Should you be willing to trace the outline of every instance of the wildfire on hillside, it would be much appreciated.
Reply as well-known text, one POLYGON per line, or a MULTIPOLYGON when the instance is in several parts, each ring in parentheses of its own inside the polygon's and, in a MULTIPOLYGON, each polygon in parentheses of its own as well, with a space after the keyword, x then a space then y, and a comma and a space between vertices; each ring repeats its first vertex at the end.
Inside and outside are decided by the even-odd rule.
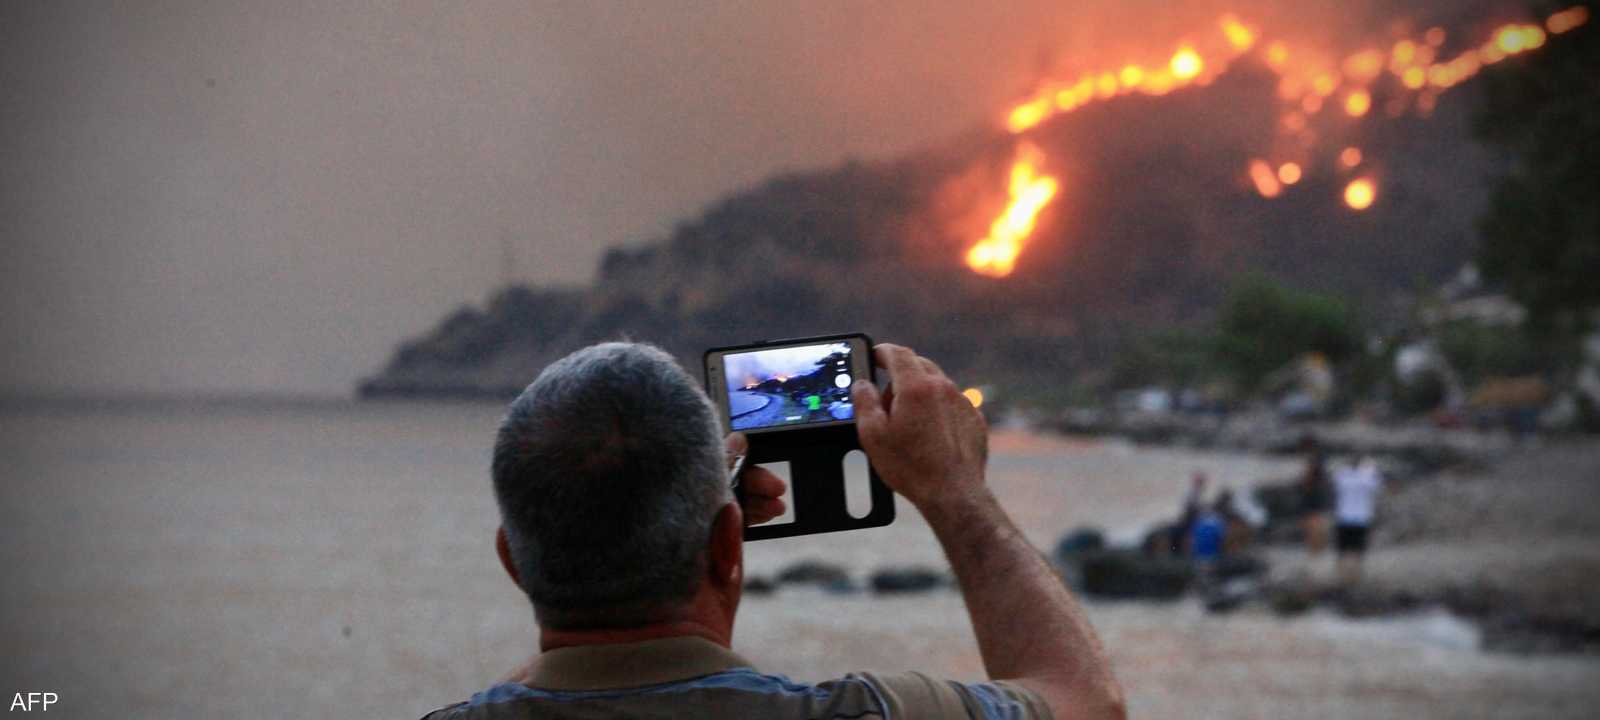
POLYGON ((1053 118, 1092 104, 1131 94, 1161 96, 1183 87, 1208 85, 1237 59, 1253 56, 1276 75, 1280 114, 1270 156, 1247 159, 1244 176, 1262 198, 1279 197, 1319 163, 1353 176, 1343 190, 1343 203, 1354 212, 1369 209, 1378 199, 1379 186, 1369 157, 1356 146, 1340 147, 1324 158, 1314 121, 1330 107, 1337 110, 1320 122, 1359 123, 1378 116, 1392 118, 1411 113, 1425 116, 1434 109, 1439 95, 1478 74, 1483 68, 1544 46, 1551 35, 1561 35, 1587 23, 1590 12, 1585 6, 1574 6, 1548 16, 1543 23, 1517 22, 1497 26, 1481 43, 1463 45, 1451 54, 1448 33, 1442 26, 1355 50, 1338 61, 1325 60, 1310 52, 1298 52, 1281 40, 1266 40, 1261 29, 1229 13, 1198 40, 1180 44, 1164 62, 1119 64, 1072 78, 1046 80, 1005 114, 1004 126, 1018 139, 1010 173, 1007 204, 990 226, 988 234, 969 248, 964 261, 977 274, 998 278, 1010 275, 1042 211, 1055 198, 1060 183, 1042 170, 1049 163, 1042 150, 1022 136, 1053 118), (1375 98, 1386 98, 1380 113, 1375 113, 1375 98))
POLYGON ((1025 240, 1033 231, 1039 213, 1054 197, 1058 190, 1058 181, 1053 177, 1042 174, 1039 169, 1043 161, 1043 153, 1031 143, 1023 142, 1017 147, 1017 156, 1010 169, 1009 192, 1010 199, 1004 212, 994 220, 988 235, 971 247, 966 256, 967 265, 977 273, 994 277, 1004 277, 1012 272, 1025 240))

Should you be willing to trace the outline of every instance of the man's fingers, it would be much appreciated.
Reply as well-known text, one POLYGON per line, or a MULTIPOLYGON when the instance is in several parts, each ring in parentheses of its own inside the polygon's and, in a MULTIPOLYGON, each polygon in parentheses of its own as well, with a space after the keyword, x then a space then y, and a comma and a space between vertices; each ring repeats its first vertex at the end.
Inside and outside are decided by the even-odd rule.
MULTIPOLYGON (((726 448, 726 455, 723 459, 728 469, 733 470, 733 466, 739 461, 739 455, 750 452, 750 440, 740 432, 730 432, 722 443, 723 448, 726 448)), ((749 470, 744 470, 743 475, 750 475, 749 470)))
POLYGON ((889 418, 878 389, 868 380, 858 380, 851 386, 852 402, 857 423, 858 434, 863 444, 876 446, 876 442, 887 430, 889 418))
POLYGON ((894 348, 900 348, 900 346, 890 343, 878 343, 873 346, 871 350, 872 357, 875 367, 887 369, 889 366, 889 361, 890 355, 894 348))
POLYGON ((756 466, 748 466, 742 475, 741 485, 744 495, 742 508, 747 525, 755 525, 767 522, 784 514, 787 504, 780 498, 787 491, 787 483, 769 470, 756 466))
POLYGON ((748 466, 742 475, 741 483, 747 503, 762 498, 776 499, 784 495, 787 490, 787 484, 784 480, 765 468, 757 466, 748 466))
POLYGON ((917 355, 908 348, 890 343, 881 343, 874 346, 874 357, 877 364, 888 371, 891 382, 904 382, 924 372, 917 355))
POLYGON ((786 510, 786 504, 781 499, 773 498, 751 499, 744 508, 744 515, 747 525, 755 525, 767 522, 783 515, 786 510))
POLYGON ((733 467, 733 459, 738 457, 750 450, 750 439, 743 436, 742 432, 730 432, 726 438, 723 438, 722 446, 728 450, 728 467, 733 467))
POLYGON ((851 387, 851 395, 854 414, 858 424, 880 424, 887 421, 887 417, 880 391, 871 381, 861 379, 854 382, 851 387))

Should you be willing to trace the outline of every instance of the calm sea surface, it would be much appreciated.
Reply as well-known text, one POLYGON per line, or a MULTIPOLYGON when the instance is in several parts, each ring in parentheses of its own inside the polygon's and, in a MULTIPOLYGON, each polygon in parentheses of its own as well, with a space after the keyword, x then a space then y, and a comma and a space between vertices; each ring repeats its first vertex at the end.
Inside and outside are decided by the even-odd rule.
MULTIPOLYGON (((489 684, 535 648, 535 630, 525 600, 501 571, 490 543, 497 523, 487 477, 488 448, 501 408, 493 405, 400 403, 131 403, 0 404, 0 648, 0 690, 58 692, 52 717, 415 717, 489 684)), ((1289 621, 1254 612, 1209 617, 1192 603, 1090 605, 1138 717, 1593 717, 1600 662, 1573 658, 1523 658, 1479 652, 1474 629, 1441 613, 1359 623, 1320 613, 1289 621)), ((1031 539, 1046 549, 1067 529, 1088 523, 1131 538, 1143 524, 1174 511, 1193 469, 1240 489, 1255 479, 1292 474, 1292 464, 1231 455, 1188 453, 1002 433, 994 437, 991 485, 1031 539)), ((767 670, 810 681, 862 669, 921 669, 967 680, 983 676, 961 600, 952 590, 892 599, 785 588, 772 596, 746 598, 736 632, 736 649, 767 670)), ((748 573, 767 576, 798 559, 817 558, 844 564, 860 579, 881 566, 912 563, 944 564, 930 532, 908 503, 894 526, 878 530, 750 544, 748 573)))

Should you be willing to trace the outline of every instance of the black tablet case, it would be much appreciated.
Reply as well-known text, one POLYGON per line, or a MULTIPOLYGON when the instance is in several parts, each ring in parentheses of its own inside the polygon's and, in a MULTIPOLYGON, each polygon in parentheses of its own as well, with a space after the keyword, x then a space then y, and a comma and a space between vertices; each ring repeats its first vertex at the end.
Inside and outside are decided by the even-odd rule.
MULTIPOLYGON (((844 460, 846 453, 861 449, 856 425, 851 423, 811 428, 805 427, 747 434, 749 443, 746 465, 788 462, 790 470, 789 498, 795 518, 791 524, 748 526, 744 530, 744 540, 750 541, 862 529, 889 525, 895 519, 895 505, 893 493, 868 463, 871 510, 861 518, 851 516, 846 502, 844 460)), ((753 344, 709 349, 705 354, 738 350, 754 350, 766 347, 850 339, 858 335, 838 335, 761 342, 753 344)), ((707 392, 726 392, 725 388, 712 387, 708 367, 705 377, 707 392)), ((736 491, 741 504, 744 500, 742 483, 736 491)), ((867 348, 873 346, 867 337, 867 348)))

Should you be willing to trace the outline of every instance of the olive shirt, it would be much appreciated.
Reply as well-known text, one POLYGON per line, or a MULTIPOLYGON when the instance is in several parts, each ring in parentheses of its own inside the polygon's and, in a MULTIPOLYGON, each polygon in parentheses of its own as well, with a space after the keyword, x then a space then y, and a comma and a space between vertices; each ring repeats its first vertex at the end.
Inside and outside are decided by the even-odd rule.
POLYGON ((473 720, 545 718, 804 718, 808 720, 845 720, 861 718, 958 718, 1051 718, 1050 710, 1036 693, 1011 682, 962 683, 940 680, 915 672, 891 674, 861 673, 813 685, 755 671, 750 663, 726 648, 699 637, 676 637, 635 643, 561 648, 541 654, 532 670, 530 684, 501 683, 473 695, 470 700, 431 712, 422 720, 473 720))

